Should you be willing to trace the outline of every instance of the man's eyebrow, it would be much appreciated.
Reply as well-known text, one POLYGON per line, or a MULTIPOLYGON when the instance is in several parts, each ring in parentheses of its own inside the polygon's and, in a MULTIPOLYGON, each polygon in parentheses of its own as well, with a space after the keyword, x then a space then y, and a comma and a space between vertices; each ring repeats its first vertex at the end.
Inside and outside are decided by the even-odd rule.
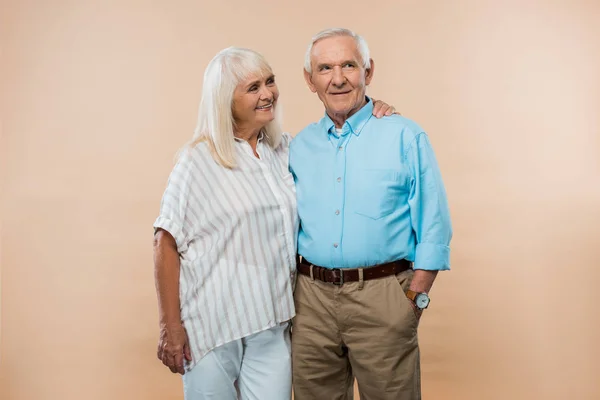
MULTIPOLYGON (((343 65, 347 64, 358 65, 358 62, 355 60, 348 59, 350 60, 345 60, 340 63, 339 65, 343 65)), ((329 66, 329 67, 333 64, 329 63, 319 63, 318 65, 317 63, 317 68, 322 68, 320 67, 329 66)))

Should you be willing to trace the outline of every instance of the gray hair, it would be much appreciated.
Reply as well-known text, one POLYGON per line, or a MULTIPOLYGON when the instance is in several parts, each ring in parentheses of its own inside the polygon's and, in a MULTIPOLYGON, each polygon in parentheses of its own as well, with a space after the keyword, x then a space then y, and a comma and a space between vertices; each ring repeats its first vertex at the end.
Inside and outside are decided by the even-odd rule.
MULTIPOLYGON (((258 74, 264 77, 272 73, 272 69, 264 57, 259 53, 250 49, 235 47, 228 47, 217 54, 210 62, 205 70, 202 91, 202 96, 199 108, 197 125, 190 146, 192 147, 202 141, 207 141, 212 155, 216 162, 227 168, 234 168, 236 164, 235 156, 234 121, 232 109, 234 91, 239 84, 254 74, 258 74)), ((275 148, 280 144, 282 135, 281 124, 281 108, 278 104, 275 110, 275 118, 262 129, 265 140, 270 147, 275 148)))
POLYGON ((347 36, 354 39, 364 68, 367 69, 370 67, 370 52, 366 41, 363 37, 348 29, 344 28, 330 28, 320 32, 313 37, 311 43, 308 47, 305 57, 304 69, 310 74, 312 73, 311 61, 312 51, 315 44, 319 41, 326 38, 338 36, 347 36))

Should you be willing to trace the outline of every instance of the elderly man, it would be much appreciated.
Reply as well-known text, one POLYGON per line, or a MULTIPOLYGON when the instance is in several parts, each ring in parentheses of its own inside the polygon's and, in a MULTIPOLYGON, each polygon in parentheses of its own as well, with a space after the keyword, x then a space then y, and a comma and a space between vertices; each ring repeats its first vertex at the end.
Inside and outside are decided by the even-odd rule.
POLYGON ((452 231, 445 190, 432 148, 426 134, 415 122, 398 115, 377 119, 372 117, 373 102, 364 94, 373 77, 374 68, 365 39, 344 28, 320 32, 312 41, 307 52, 304 75, 308 86, 325 105, 325 116, 317 123, 311 124, 297 135, 290 148, 290 168, 296 183, 300 228, 298 243, 299 262, 295 296, 296 316, 293 321, 292 345, 294 394, 296 400, 352 399, 353 379, 357 379, 361 400, 412 400, 421 398, 419 353, 417 330, 422 311, 429 305, 429 292, 439 270, 449 270, 449 247, 452 231))

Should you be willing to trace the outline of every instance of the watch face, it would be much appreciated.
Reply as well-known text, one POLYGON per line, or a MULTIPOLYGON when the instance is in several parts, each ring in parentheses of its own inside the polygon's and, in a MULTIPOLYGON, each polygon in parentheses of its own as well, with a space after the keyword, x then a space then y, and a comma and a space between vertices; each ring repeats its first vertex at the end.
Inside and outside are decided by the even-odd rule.
POLYGON ((423 309, 427 308, 429 304, 430 300, 428 296, 422 292, 415 297, 415 303, 418 308, 423 309))

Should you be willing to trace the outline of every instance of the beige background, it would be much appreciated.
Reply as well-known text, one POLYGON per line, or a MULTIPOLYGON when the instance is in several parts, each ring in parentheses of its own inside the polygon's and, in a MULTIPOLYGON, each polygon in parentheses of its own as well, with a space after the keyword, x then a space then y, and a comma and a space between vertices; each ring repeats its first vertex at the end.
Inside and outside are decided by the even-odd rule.
POLYGON ((156 360, 157 320, 152 268, 151 229, 176 149, 192 136, 203 70, 214 53, 229 45, 249 46, 266 54, 276 72, 285 105, 285 128, 293 133, 321 116, 322 106, 304 85, 301 72, 304 50, 312 34, 328 26, 348 26, 367 37, 377 67, 370 93, 395 105, 405 115, 416 120, 430 133, 447 185, 455 231, 452 249, 452 272, 442 274, 434 286, 432 305, 420 325, 425 399, 571 399, 600 399, 600 315, 598 311, 600 264, 600 1, 387 0, 375 1, 233 1, 62 1, 4 0, 0 9, 1 59, 0 169, 1 203, 0 245, 1 291, 0 399, 5 400, 181 399, 181 382, 156 360))

